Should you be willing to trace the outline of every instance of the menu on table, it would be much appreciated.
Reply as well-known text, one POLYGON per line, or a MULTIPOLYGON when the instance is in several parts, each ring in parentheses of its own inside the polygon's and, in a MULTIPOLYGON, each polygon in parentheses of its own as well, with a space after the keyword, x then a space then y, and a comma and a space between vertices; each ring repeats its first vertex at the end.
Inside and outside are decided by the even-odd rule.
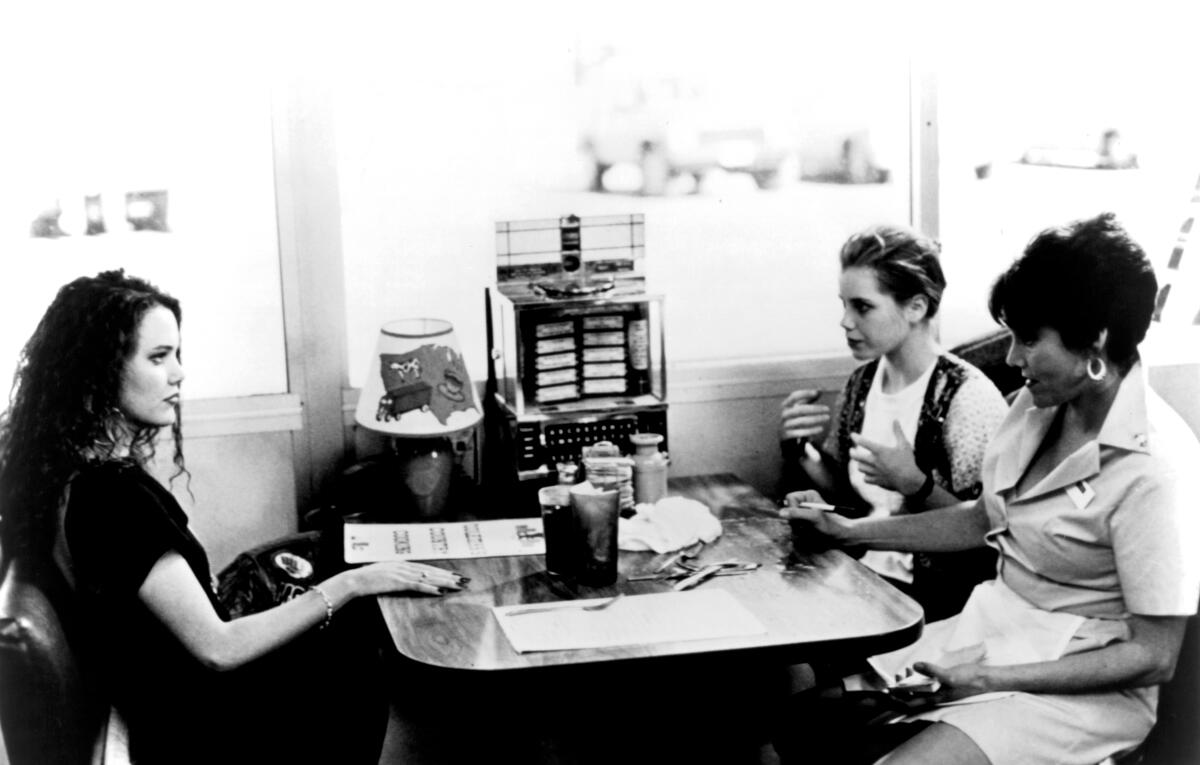
POLYGON ((482 521, 406 524, 345 524, 344 529, 344 561, 351 564, 399 560, 458 559, 519 555, 541 555, 546 551, 541 517, 482 521))

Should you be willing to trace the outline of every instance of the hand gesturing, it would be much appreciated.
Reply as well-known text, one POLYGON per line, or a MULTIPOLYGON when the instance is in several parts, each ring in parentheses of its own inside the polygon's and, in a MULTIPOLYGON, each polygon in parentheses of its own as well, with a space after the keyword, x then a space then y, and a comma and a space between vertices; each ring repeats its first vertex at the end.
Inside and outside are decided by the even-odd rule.
POLYGON ((925 479, 924 473, 917 465, 913 447, 904 434, 899 422, 893 421, 893 431, 896 441, 895 445, 889 446, 856 433, 850 434, 854 444, 849 453, 850 458, 857 462, 866 482, 907 495, 912 494, 920 489, 925 479))

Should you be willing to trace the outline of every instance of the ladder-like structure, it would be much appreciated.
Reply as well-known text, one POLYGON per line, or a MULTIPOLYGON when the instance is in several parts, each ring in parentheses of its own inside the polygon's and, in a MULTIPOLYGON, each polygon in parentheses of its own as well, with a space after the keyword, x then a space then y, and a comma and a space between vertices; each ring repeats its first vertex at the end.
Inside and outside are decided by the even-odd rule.
POLYGON ((1178 295, 1172 303, 1172 313, 1166 316, 1166 320, 1173 321, 1178 320, 1180 311, 1191 311, 1194 307, 1196 311, 1191 320, 1190 324, 1200 324, 1200 300, 1192 301, 1195 305, 1189 306, 1186 298, 1178 296, 1181 292, 1196 293, 1200 290, 1200 278, 1193 279, 1191 284, 1185 283, 1181 271, 1181 266, 1195 222, 1200 213, 1200 178, 1198 178, 1185 217, 1168 261, 1166 272, 1160 275, 1160 288, 1157 296, 1153 320, 1164 321, 1164 310, 1173 288, 1178 295), (1183 299, 1182 309, 1178 306, 1183 299))

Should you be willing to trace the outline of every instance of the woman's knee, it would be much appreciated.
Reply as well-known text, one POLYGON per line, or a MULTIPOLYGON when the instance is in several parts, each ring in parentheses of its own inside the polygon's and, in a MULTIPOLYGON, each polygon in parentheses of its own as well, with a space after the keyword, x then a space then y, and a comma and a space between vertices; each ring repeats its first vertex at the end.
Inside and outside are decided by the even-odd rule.
POLYGON ((781 710, 774 721, 772 743, 782 763, 812 762, 814 757, 827 757, 835 752, 837 763, 869 765, 930 723, 920 721, 913 723, 882 724, 883 720, 896 718, 894 704, 884 694, 865 692, 842 693, 831 696, 823 689, 812 689, 795 695, 781 710))
POLYGON ((952 725, 944 723, 933 723, 902 743, 878 761, 875 765, 990 765, 990 760, 972 739, 965 733, 952 725))

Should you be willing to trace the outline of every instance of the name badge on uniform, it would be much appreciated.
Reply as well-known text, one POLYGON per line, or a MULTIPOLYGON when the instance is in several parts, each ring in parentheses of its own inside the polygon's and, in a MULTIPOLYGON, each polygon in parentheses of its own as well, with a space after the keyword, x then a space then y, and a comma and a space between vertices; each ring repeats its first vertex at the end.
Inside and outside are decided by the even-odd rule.
POLYGON ((1085 509, 1096 496, 1095 490, 1085 481, 1081 481, 1065 489, 1074 506, 1078 509, 1085 509))

